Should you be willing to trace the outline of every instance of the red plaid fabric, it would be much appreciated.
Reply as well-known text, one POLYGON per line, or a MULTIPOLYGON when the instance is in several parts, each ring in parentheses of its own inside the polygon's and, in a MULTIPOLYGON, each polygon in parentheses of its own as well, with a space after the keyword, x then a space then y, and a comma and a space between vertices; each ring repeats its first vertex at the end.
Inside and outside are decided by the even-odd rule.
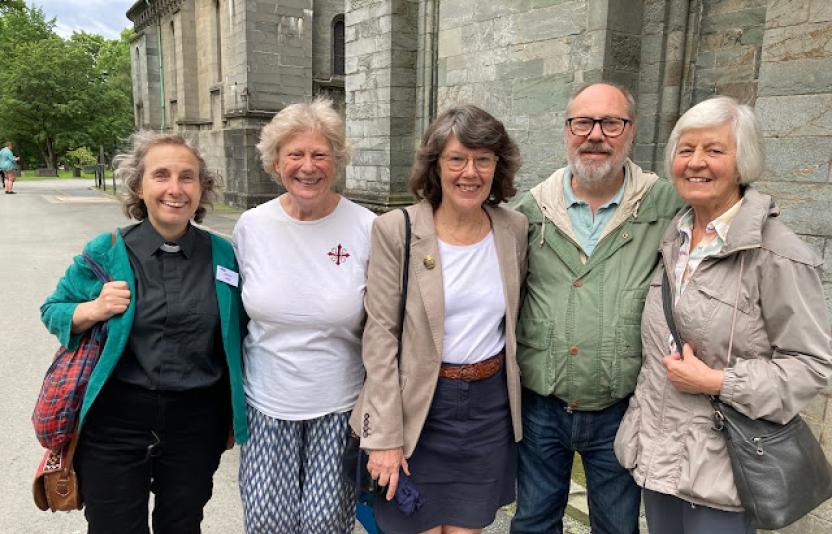
POLYGON ((59 450, 70 441, 75 427, 88 381, 92 371, 99 359, 104 342, 104 325, 98 325, 82 337, 77 351, 70 351, 63 347, 58 350, 54 360, 46 373, 32 417, 35 433, 42 446, 51 450, 59 450))
MULTIPOLYGON (((42 446, 53 451, 59 451, 70 441, 76 426, 78 417, 90 375, 98 361, 106 339, 107 322, 96 325, 82 336, 77 350, 71 352, 63 346, 58 350, 46 374, 33 412, 32 419, 36 435, 42 446)), ((101 282, 107 283, 111 279, 101 266, 85 252, 83 258, 88 267, 101 282)), ((115 232, 112 237, 112 245, 115 241, 115 232)))

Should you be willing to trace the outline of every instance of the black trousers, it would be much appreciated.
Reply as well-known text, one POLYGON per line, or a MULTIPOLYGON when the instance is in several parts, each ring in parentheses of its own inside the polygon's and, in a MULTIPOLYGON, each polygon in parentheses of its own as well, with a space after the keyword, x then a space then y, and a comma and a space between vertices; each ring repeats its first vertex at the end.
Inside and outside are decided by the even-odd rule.
POLYGON ((149 493, 153 492, 155 497, 152 521, 154 534, 180 534, 199 533, 204 507, 212 495, 213 478, 226 444, 230 422, 230 398, 225 383, 214 387, 180 392, 153 391, 127 384, 111 378, 96 400, 85 421, 75 459, 75 465, 84 501, 89 534, 148 534, 148 509, 149 493))

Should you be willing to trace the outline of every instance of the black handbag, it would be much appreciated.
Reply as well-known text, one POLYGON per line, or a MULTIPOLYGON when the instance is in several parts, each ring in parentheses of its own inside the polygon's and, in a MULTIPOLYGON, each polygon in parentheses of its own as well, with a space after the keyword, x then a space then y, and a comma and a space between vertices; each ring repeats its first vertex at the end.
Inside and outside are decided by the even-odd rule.
MULTIPOLYGON (((342 458, 342 475, 350 484, 354 484, 357 499, 362 492, 378 494, 384 489, 373 479, 367 469, 368 454, 360 446, 360 437, 351 431, 347 441, 342 458)), ((399 311, 399 323, 397 359, 401 351, 402 339, 409 272, 411 237, 411 223, 409 215, 405 209, 401 208, 404 217, 405 233, 402 280, 399 311)))
MULTIPOLYGON (((755 528, 770 530, 780 529, 797 521, 832 496, 832 470, 819 443, 804 420, 798 414, 785 424, 750 418, 711 395, 710 400, 714 410, 714 428, 724 436, 740 501, 755 528)), ((663 308, 665 317, 678 350, 682 353, 683 341, 678 332, 673 315, 673 303, 666 269, 663 268, 662 290, 663 308)), ((739 292, 739 283, 734 307, 728 353, 730 366, 739 292)), ((742 277, 743 263, 741 258, 739 279, 742 277)))

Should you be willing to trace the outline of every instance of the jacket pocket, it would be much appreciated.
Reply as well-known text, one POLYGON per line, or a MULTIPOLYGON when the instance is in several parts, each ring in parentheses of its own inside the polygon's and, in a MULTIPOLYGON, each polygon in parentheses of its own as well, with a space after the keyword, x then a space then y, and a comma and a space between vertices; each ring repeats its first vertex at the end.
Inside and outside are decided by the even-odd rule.
POLYGON ((741 506, 735 485, 729 457, 723 436, 711 428, 710 424, 692 424, 682 437, 683 445, 681 450, 679 479, 677 488, 680 497, 684 499, 688 497, 694 500, 707 503, 715 508, 736 507, 741 506))
POLYGON ((618 324, 616 328, 615 351, 615 358, 610 380, 612 398, 620 399, 629 395, 634 391, 637 379, 642 363, 641 328, 640 324, 618 324))
POLYGON ((734 284, 737 281, 732 278, 732 283, 727 289, 723 288, 719 288, 706 284, 697 283, 696 287, 698 291, 708 299, 717 303, 728 306, 732 311, 736 302, 739 311, 747 315, 751 313, 751 305, 746 295, 741 291, 738 301, 736 298, 736 288, 734 284))
POLYGON ((619 462, 625 469, 632 470, 637 467, 640 454, 640 446, 639 435, 641 424, 641 410, 634 398, 633 398, 623 418, 616 435, 614 443, 614 448, 615 454, 619 462))
POLYGON ((549 346, 550 337, 553 330, 554 325, 553 321, 531 319, 518 321, 516 332, 517 342, 519 344, 539 351, 546 350, 549 346))
POLYGON ((619 306, 619 320, 625 324, 635 324, 640 325, 642 312, 647 294, 648 287, 642 287, 644 288, 626 289, 622 290, 619 297, 620 301, 619 306))

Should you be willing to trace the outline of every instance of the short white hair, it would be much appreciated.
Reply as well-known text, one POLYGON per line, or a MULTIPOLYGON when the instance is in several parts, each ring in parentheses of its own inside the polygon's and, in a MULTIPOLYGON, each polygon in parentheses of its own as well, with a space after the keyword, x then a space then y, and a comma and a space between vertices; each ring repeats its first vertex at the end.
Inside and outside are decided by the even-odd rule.
POLYGON ((715 127, 730 123, 734 136, 736 145, 736 166, 740 184, 744 185, 760 179, 765 165, 765 158, 761 125, 752 107, 740 103, 728 96, 715 96, 693 106, 679 118, 670 135, 665 152, 665 171, 668 177, 672 176, 672 165, 681 135, 687 130, 715 127))
POLYGON ((278 159, 280 147, 296 134, 307 131, 313 131, 321 133, 330 144, 336 165, 336 172, 343 170, 350 161, 351 153, 351 148, 346 139, 344 121, 335 109, 331 100, 324 97, 317 97, 310 103, 298 103, 289 105, 275 115, 269 123, 265 125, 261 131, 260 140, 256 147, 260 153, 263 169, 275 178, 279 178, 275 166, 278 159))

